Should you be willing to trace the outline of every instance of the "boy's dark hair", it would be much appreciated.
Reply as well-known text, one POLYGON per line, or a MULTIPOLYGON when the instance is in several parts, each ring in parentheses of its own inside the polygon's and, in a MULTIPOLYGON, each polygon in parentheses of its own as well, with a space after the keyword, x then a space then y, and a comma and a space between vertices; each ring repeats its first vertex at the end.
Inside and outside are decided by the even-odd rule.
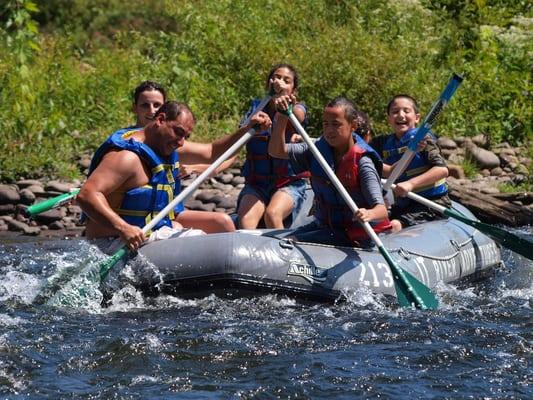
POLYGON ((294 66, 290 64, 286 63, 278 63, 272 67, 268 75, 266 82, 266 88, 268 91, 269 85, 270 79, 271 79, 277 69, 282 68, 286 68, 293 73, 293 81, 294 91, 298 90, 299 84, 299 79, 298 74, 294 66))
POLYGON ((390 111, 390 109, 395 100, 400 99, 398 98, 403 98, 407 99, 412 102, 413 108, 416 114, 417 112, 418 114, 418 105, 416 100, 411 96, 407 94, 398 94, 393 97, 389 102, 387 106, 387 115, 389 115, 390 111))
POLYGON ((370 120, 367 114, 362 111, 358 110, 357 111, 357 117, 358 128, 356 129, 356 133, 364 139, 368 136, 371 137, 373 136, 373 131, 371 125, 370 120))
POLYGON ((340 107, 344 108, 345 112, 345 117, 347 121, 351 122, 355 120, 357 121, 359 111, 353 102, 345 97, 341 96, 336 97, 327 104, 326 107, 330 107, 332 108, 336 107, 340 107))
POLYGON ((185 111, 190 113, 192 117, 194 122, 196 123, 196 119, 190 108, 184 103, 173 101, 167 101, 159 108, 155 115, 156 118, 160 113, 164 113, 167 121, 173 121, 177 119, 181 113, 185 111))
POLYGON ((133 100, 134 104, 137 104, 138 99, 141 93, 145 91, 158 91, 162 94, 163 98, 163 101, 166 101, 166 93, 163 87, 157 83, 152 81, 143 81, 134 89, 133 96, 133 100))

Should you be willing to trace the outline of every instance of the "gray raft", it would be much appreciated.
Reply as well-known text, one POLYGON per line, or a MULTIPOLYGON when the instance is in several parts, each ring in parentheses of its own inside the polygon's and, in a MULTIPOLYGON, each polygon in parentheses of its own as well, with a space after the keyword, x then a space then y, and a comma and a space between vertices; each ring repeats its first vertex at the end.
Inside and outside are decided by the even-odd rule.
MULTIPOLYGON (((133 262, 136 278, 133 285, 148 294, 168 293, 183 297, 197 297, 212 293, 225 296, 246 295, 262 293, 279 293, 308 299, 330 301, 365 288, 377 293, 396 296, 390 268, 377 250, 330 246, 299 242, 284 238, 290 231, 284 230, 258 230, 169 239, 146 245, 139 251, 140 255, 133 262)), ((439 282, 453 282, 466 277, 478 277, 502 262, 500 249, 494 241, 473 228, 451 219, 426 223, 405 229, 399 233, 380 236, 385 246, 402 267, 429 287, 433 287, 439 282)), ((465 207, 455 203, 453 207, 471 218, 475 218, 465 207)))

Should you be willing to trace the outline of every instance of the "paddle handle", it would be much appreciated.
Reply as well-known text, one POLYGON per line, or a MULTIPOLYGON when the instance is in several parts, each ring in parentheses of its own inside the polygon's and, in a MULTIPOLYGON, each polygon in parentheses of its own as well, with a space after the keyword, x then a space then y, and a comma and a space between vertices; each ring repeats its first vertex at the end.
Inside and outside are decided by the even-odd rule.
MULTIPOLYGON (((354 201, 326 161, 296 117, 291 111, 288 116, 293 126, 302 137, 308 146, 313 155, 329 178, 343 199, 354 214, 358 212, 359 209, 354 201)), ((368 222, 361 223, 365 231, 372 240, 378 247, 382 247, 383 245, 381 241, 368 222)))
MULTIPOLYGON (((253 127, 241 137, 204 171, 185 189, 174 199, 155 216, 155 218, 142 228, 142 232, 145 234, 155 227, 162 219, 182 201, 198 188, 201 183, 208 177, 225 161, 230 157, 241 147, 255 135, 255 130, 253 127)), ((113 267, 123 256, 127 254, 127 246, 122 246, 118 251, 113 254, 110 258, 100 265, 100 278, 103 282, 113 267)), ((271 94, 267 94, 261 101, 257 109, 259 111, 263 109, 272 98, 271 94)), ((250 122, 251 116, 246 120, 246 124, 250 122)))
MULTIPOLYGON (((207 178, 224 162, 229 158, 240 148, 249 141, 251 137, 255 134, 255 129, 252 128, 240 138, 203 172, 186 188, 164 208, 158 213, 156 217, 147 224, 142 230, 145 235, 148 232, 158 224, 174 207, 186 198, 199 187, 202 182, 207 178)), ((258 110, 262 110, 270 100, 272 96, 268 95, 261 101, 258 107, 258 110)), ((251 118, 250 116, 245 123, 248 123, 251 118)))
MULTIPOLYGON (((429 309, 436 308, 438 303, 428 289, 425 302, 411 284, 410 279, 400 266, 398 266, 377 235, 368 222, 362 222, 362 226, 367 234, 376 245, 380 254, 384 257, 392 272, 394 280, 398 282, 403 289, 402 291, 407 292, 412 299, 415 306, 421 309, 429 309)), ((326 173, 338 192, 354 214, 359 210, 356 204, 315 145, 290 108, 286 114, 287 114, 292 124, 305 141, 313 155, 326 173)))
POLYGON ((27 217, 31 217, 36 215, 47 211, 54 208, 57 208, 63 205, 67 204, 79 193, 80 189, 73 189, 71 192, 62 194, 58 196, 49 199, 38 203, 28 207, 23 211, 27 217))
MULTIPOLYGON (((406 197, 420 203, 427 207, 435 210, 441 213, 441 214, 445 214, 447 208, 438 204, 419 195, 413 192, 408 192, 406 196, 406 197)), ((391 184, 391 189, 395 189, 397 185, 395 184, 391 184)), ((385 179, 380 179, 383 184, 387 181, 385 179)))
POLYGON ((383 186, 383 190, 388 190, 391 186, 405 170, 416 154, 418 145, 430 130, 433 124, 444 108, 449 102, 451 98, 463 80, 463 77, 455 73, 454 73, 450 79, 444 90, 436 101, 418 129, 416 135, 409 141, 408 148, 402 157, 395 166, 386 182, 383 186))

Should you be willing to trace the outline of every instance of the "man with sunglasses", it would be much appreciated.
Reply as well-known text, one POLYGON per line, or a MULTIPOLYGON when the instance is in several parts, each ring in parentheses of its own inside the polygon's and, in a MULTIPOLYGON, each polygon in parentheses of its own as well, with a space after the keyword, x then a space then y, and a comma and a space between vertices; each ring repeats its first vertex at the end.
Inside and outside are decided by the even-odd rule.
MULTIPOLYGON (((244 134, 255 125, 268 125, 271 121, 265 113, 257 113, 247 126, 242 127, 232 135, 225 136, 209 144, 184 145, 196 122, 191 110, 183 103, 170 101, 164 103, 155 115, 153 121, 141 129, 129 130, 120 130, 112 134, 97 150, 92 160, 88 178, 76 199, 86 215, 86 236, 90 239, 119 237, 132 250, 137 249, 146 239, 141 229, 180 192, 179 167, 180 162, 192 164, 211 163, 244 134)), ((175 228, 195 228, 211 233, 235 230, 230 216, 223 213, 187 210, 176 208, 154 228, 154 232, 162 227, 175 228)))

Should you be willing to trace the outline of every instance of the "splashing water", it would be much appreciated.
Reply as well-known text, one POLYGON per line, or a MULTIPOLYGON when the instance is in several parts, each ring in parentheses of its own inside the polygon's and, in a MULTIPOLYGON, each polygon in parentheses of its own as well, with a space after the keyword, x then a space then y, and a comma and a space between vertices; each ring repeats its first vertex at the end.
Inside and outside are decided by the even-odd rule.
MULTIPOLYGON (((366 291, 345 293, 347 300, 333 304, 308 303, 273 295, 264 295, 251 298, 222 299, 213 295, 193 300, 163 295, 153 298, 145 297, 129 283, 115 291, 108 307, 101 306, 103 296, 94 267, 105 257, 84 241, 63 241, 2 243, 0 250, 0 391, 5 397, 66 398, 179 398, 356 398, 532 398, 531 383, 533 266, 531 262, 508 251, 502 253, 506 265, 482 281, 440 285, 435 289, 441 305, 438 311, 427 312, 398 308, 391 299, 366 291), (80 271, 50 297, 44 306, 35 306, 32 302, 46 284, 81 263, 80 271)), ((121 271, 131 283, 135 277, 130 267, 121 271)), ((533 229, 524 232, 531 236, 533 229)))

